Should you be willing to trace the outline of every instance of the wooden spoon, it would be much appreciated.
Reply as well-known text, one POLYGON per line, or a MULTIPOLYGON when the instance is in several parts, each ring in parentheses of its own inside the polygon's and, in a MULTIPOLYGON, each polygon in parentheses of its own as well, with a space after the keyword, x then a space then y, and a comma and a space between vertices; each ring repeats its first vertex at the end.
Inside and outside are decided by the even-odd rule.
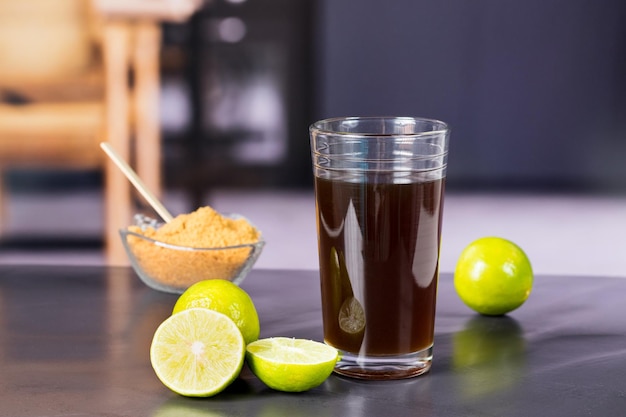
POLYGON ((135 172, 116 152, 108 142, 101 142, 100 146, 104 151, 125 175, 139 192, 166 223, 171 221, 173 217, 169 212, 150 190, 145 185, 135 172))

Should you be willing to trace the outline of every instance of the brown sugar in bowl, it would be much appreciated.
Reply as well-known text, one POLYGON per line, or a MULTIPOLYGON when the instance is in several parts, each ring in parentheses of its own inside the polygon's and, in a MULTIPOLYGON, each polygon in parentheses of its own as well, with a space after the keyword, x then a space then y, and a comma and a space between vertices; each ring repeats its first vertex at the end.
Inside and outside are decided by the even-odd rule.
POLYGON ((251 269, 261 253, 265 243, 259 230, 244 217, 236 214, 222 215, 209 207, 203 207, 193 212, 177 216, 171 222, 164 224, 141 214, 135 216, 135 224, 119 231, 132 266, 142 281, 151 288, 162 291, 174 293, 181 293, 191 285, 199 281, 209 279, 223 279, 239 284, 251 269))

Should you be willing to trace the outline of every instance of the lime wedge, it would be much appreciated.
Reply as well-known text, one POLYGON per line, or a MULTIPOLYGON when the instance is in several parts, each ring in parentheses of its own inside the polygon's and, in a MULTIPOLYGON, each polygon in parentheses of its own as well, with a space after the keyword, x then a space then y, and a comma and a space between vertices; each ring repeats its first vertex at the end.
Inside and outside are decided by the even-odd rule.
POLYGON ((237 378, 242 368, 245 356, 245 344, 241 333, 236 324, 224 314, 203 308, 191 308, 169 317, 159 326, 154 335, 150 351, 151 362, 157 376, 166 387, 183 396, 206 397, 219 393, 237 378))
POLYGON ((340 309, 338 320, 340 328, 345 332, 349 334, 363 333, 365 328, 365 313, 362 306, 357 299, 353 297, 350 297, 344 301, 340 309))
POLYGON ((338 354, 337 350, 322 343, 309 340, 280 337, 261 339, 247 345, 246 352, 246 357, 250 368, 255 375, 268 386, 276 390, 290 392, 299 392, 308 390, 322 384, 331 374, 338 359, 338 354))

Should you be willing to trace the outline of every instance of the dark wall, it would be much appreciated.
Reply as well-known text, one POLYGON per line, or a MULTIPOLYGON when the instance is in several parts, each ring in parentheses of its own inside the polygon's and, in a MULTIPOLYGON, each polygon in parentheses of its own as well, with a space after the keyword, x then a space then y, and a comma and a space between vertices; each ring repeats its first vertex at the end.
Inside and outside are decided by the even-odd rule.
POLYGON ((622 0, 538 0, 526 1, 504 0, 458 0, 440 1, 398 0, 387 2, 355 0, 323 0, 318 14, 317 75, 317 118, 347 115, 416 115, 441 119, 450 123, 453 129, 447 181, 451 186, 477 188, 505 187, 510 188, 626 191, 626 3, 622 0))

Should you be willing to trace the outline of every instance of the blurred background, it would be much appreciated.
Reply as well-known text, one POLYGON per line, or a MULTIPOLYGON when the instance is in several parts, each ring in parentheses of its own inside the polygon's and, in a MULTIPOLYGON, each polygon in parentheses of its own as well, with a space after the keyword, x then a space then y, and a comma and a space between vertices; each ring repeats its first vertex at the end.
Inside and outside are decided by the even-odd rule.
MULTIPOLYGON (((158 120, 162 199, 174 215, 208 204, 221 211, 246 214, 263 232, 268 243, 256 267, 317 269, 314 205, 307 125, 320 118, 356 115, 408 115, 442 119, 452 126, 442 253, 442 271, 451 272, 462 248, 478 237, 495 234, 513 240, 527 251, 537 273, 626 275, 626 3, 620 0, 470 1, 454 0, 445 2, 402 0, 386 3, 350 0, 207 0, 181 21, 156 20, 161 33, 158 56, 158 120)), ((102 171, 7 165, 3 171, 0 263, 103 263, 103 189, 104 177, 102 171)), ((30 99, 0 85, 0 102, 6 106, 26 106, 30 99)), ((16 140, 0 127, 0 142, 16 140)), ((9 21, 9 10, 0 5, 0 20, 9 21)), ((135 196, 134 204, 145 210, 145 202, 135 196)), ((28 37, 33 28, 22 27, 21 36, 28 37)), ((133 155, 147 151, 138 146, 133 155)))

